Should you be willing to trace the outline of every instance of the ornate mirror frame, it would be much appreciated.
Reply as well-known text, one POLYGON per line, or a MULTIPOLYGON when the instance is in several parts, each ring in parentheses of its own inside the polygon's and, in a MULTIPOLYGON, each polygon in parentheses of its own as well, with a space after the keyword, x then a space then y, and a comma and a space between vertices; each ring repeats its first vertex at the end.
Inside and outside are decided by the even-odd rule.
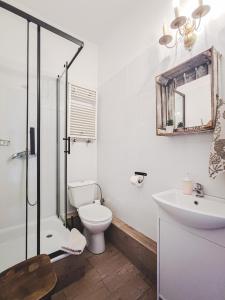
MULTIPOLYGON (((217 99, 219 91, 219 63, 220 55, 213 46, 211 48, 199 54, 185 62, 157 76, 156 77, 156 134, 159 136, 171 136, 200 133, 209 132, 213 130, 215 126, 216 109, 217 105, 217 99), (184 80, 186 73, 190 77, 192 81, 197 79, 193 77, 198 67, 202 67, 203 73, 207 72, 201 76, 210 74, 211 82, 211 118, 210 122, 205 125, 185 128, 185 126, 182 128, 177 128, 170 132, 167 131, 166 128, 168 124, 168 120, 175 120, 175 101, 168 101, 169 97, 171 97, 167 95, 171 92, 171 82, 178 81, 178 86, 185 85, 180 80, 184 80)), ((183 117, 185 121, 185 95, 180 94, 183 96, 183 117)), ((172 93, 177 93, 173 87, 172 93)))

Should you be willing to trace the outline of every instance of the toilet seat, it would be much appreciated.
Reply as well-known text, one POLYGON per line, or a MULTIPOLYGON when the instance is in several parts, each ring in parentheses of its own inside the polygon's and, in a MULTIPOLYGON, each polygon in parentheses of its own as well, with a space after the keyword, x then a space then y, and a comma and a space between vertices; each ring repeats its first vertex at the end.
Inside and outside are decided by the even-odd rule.
POLYGON ((112 218, 112 214, 111 210, 104 206, 97 204, 88 204, 90 205, 86 205, 79 208, 78 211, 80 218, 90 223, 98 223, 105 222, 111 219, 112 218))

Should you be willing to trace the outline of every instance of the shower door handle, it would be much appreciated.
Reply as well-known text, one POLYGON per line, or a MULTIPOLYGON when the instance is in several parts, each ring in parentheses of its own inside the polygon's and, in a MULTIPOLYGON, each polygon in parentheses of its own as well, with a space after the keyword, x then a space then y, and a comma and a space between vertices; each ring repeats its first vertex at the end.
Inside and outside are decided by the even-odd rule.
POLYGON ((35 155, 35 129, 34 127, 30 127, 30 153, 31 155, 35 155))
POLYGON ((66 153, 70 154, 70 146, 71 138, 69 136, 67 140, 68 142, 68 152, 66 153))
POLYGON ((70 142, 71 138, 69 137, 67 138, 63 138, 63 139, 65 142, 65 148, 64 153, 70 154, 70 142))

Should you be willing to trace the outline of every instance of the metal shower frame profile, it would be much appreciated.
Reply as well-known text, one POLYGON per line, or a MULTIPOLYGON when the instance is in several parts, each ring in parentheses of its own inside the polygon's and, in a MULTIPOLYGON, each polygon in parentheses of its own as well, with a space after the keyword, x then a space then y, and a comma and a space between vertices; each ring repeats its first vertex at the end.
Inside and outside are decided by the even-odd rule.
MULTIPOLYGON (((40 254, 40 219, 41 197, 41 184, 40 179, 41 167, 40 163, 41 155, 40 143, 41 114, 40 106, 41 108, 41 27, 75 44, 79 47, 75 54, 72 58, 70 62, 66 62, 65 66, 66 78, 66 106, 68 102, 67 84, 68 86, 68 71, 71 66, 83 48, 84 46, 84 42, 51 25, 5 2, 0 0, 0 7, 26 20, 27 20, 27 105, 26 112, 27 116, 26 123, 26 250, 25 248, 26 254, 25 255, 27 260, 28 254, 27 252, 28 244, 28 181, 28 127, 29 91, 29 24, 32 23, 37 25, 37 255, 40 254)), ((67 197, 65 191, 65 209, 67 210, 67 197)), ((65 162, 65 168, 66 174, 67 172, 67 162, 65 162)), ((65 184, 67 180, 67 173, 65 176, 65 184)), ((67 127, 66 129, 66 137, 64 138, 68 139, 67 134, 67 127)), ((65 151, 65 161, 67 153, 65 151)), ((66 210, 65 214, 67 214, 66 210)))

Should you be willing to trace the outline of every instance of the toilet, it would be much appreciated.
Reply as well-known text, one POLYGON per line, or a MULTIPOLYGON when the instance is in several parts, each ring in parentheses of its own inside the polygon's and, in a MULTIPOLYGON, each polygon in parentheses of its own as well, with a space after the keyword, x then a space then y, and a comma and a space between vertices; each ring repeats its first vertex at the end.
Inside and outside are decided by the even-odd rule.
POLYGON ((108 228, 112 221, 112 213, 110 209, 100 204, 100 200, 95 200, 96 182, 94 181, 78 181, 74 182, 68 183, 68 191, 70 204, 77 209, 79 216, 84 227, 84 234, 87 240, 87 246, 88 250, 95 254, 99 254, 105 252, 105 246, 104 231, 108 228))

